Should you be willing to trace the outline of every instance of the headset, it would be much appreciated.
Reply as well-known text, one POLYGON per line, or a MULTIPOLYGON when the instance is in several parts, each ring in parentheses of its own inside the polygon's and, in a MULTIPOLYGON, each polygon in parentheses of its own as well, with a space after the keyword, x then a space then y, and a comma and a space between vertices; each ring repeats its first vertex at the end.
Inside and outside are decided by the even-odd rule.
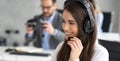
POLYGON ((70 1, 74 2, 81 3, 84 5, 87 10, 88 14, 89 17, 86 18, 83 25, 83 29, 85 33, 90 34, 93 30, 94 32, 94 26, 95 26, 94 22, 94 18, 92 12, 90 8, 90 4, 85 0, 67 0, 66 2, 70 1))

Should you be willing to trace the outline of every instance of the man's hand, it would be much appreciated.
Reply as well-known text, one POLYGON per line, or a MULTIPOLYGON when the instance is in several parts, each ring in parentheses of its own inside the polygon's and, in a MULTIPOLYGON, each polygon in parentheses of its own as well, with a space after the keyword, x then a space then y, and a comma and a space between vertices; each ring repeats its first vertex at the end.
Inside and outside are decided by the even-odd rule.
POLYGON ((33 34, 34 30, 33 27, 28 27, 27 23, 26 25, 25 23, 26 29, 26 33, 29 34, 33 34))
POLYGON ((44 30, 50 34, 53 35, 55 30, 54 29, 54 28, 50 22, 46 21, 45 21, 43 25, 44 30))

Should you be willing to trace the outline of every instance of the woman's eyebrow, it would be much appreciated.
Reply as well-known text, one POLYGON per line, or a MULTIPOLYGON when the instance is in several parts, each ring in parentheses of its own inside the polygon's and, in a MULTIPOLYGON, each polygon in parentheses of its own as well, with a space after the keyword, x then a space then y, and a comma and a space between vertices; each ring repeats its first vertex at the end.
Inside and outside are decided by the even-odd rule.
POLYGON ((70 22, 75 22, 77 21, 71 20, 67 20, 70 22))
MULTIPOLYGON (((68 22, 76 22, 76 21, 69 19, 68 22)), ((65 21, 63 17, 62 19, 64 21, 65 21)))

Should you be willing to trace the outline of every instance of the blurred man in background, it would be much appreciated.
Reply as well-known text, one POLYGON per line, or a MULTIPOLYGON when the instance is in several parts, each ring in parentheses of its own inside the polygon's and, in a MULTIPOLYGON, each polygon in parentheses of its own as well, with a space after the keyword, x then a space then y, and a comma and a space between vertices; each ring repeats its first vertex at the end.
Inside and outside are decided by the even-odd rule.
POLYGON ((57 7, 56 0, 41 0, 41 4, 40 6, 42 9, 43 13, 40 15, 35 16, 33 19, 33 21, 37 22, 36 23, 35 27, 32 27, 31 31, 27 31, 26 34, 26 36, 30 36, 25 38, 26 40, 27 44, 25 42, 25 45, 29 45, 28 44, 28 42, 27 41, 34 40, 34 43, 33 43, 35 47, 39 47, 47 50, 50 49, 55 49, 58 44, 62 41, 64 40, 64 36, 65 36, 63 32, 62 31, 61 23, 62 19, 61 13, 59 13, 56 9, 57 7))

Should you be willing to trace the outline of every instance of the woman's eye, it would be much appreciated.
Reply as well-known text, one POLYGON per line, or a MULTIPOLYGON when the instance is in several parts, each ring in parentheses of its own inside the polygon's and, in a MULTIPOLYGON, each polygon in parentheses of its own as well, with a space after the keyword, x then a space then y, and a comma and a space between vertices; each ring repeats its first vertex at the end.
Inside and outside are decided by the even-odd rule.
POLYGON ((61 23, 65 23, 65 21, 61 21, 61 23))
POLYGON ((70 22, 69 24, 73 25, 74 23, 75 22, 70 22))

